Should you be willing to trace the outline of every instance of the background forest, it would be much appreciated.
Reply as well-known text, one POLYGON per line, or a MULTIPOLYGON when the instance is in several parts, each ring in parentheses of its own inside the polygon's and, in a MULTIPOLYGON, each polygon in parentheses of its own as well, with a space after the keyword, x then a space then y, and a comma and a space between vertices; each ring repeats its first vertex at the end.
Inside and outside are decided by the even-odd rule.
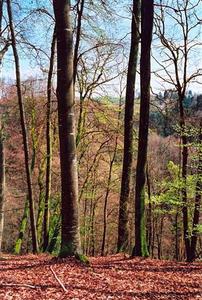
MULTIPOLYGON (((81 244, 82 253, 88 256, 113 254, 120 250, 131 254, 136 241, 135 222, 137 218, 137 191, 139 176, 137 169, 138 153, 144 152, 140 148, 139 135, 147 121, 140 121, 142 95, 140 85, 141 65, 140 60, 144 47, 144 35, 141 31, 140 1, 93 1, 80 0, 72 1, 70 10, 73 33, 73 73, 76 126, 76 135, 75 139, 78 165, 78 197, 81 244)), ((52 1, 0 1, 0 66, 1 70, 0 113, 1 120, 0 145, 0 250, 4 252, 26 253, 32 251, 34 247, 32 217, 35 216, 37 242, 41 251, 47 251, 54 254, 59 254, 61 241, 61 185, 59 145, 58 108, 56 88, 57 61, 55 18, 52 1), (14 74, 17 54, 21 81, 17 81, 14 74), (27 156, 24 164, 25 144, 27 145, 27 156), (19 92, 23 105, 20 109, 19 92), (30 177, 30 188, 27 184, 30 177)), ((202 2, 197 0, 158 0, 154 2, 153 37, 151 47, 151 81, 148 106, 150 105, 147 156, 144 167, 144 197, 145 237, 149 254, 152 258, 184 260, 201 259, 202 254, 201 217, 200 213, 202 169, 201 121, 202 117, 201 59, 202 51, 201 36, 202 2)), ((143 250, 142 256, 148 256, 143 250)), ((146 111, 146 103, 142 109, 146 111)))

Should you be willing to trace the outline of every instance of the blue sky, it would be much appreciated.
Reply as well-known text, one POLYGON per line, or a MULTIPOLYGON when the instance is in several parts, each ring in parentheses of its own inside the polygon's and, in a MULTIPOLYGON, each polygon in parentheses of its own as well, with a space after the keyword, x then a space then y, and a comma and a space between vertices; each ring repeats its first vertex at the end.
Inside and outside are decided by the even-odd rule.
MULTIPOLYGON (((29 42, 34 44, 37 49, 42 49, 38 54, 30 48, 25 49, 24 44, 18 45, 22 75, 23 79, 31 76, 38 77, 42 76, 43 71, 46 71, 48 66, 48 57, 50 50, 50 43, 53 27, 51 18, 44 14, 40 13, 36 15, 32 15, 28 18, 24 19, 29 11, 41 7, 45 8, 52 14, 52 1, 39 0, 27 1, 19 0, 20 10, 18 6, 14 6, 14 10, 16 27, 16 31, 19 32, 18 36, 18 40, 22 42, 21 32, 29 42)), ((115 15, 114 14, 111 18, 106 16, 99 8, 99 4, 97 7, 98 12, 94 12, 88 13, 88 19, 83 22, 86 29, 91 30, 92 36, 96 36, 97 33, 103 33, 115 42, 125 37, 123 41, 125 47, 124 54, 124 64, 127 64, 129 46, 130 42, 130 2, 129 0, 121 2, 115 1, 113 6, 115 15)), ((3 77, 7 77, 14 78, 15 76, 12 54, 11 49, 6 55, 3 64, 1 75, 3 77)), ((198 45, 191 55, 189 71, 194 72, 198 68, 201 63, 202 51, 202 46, 198 45)), ((178 30, 172 23, 171 19, 167 18, 168 35, 173 36, 173 38, 177 38, 179 43, 181 42, 181 37, 178 30)), ((154 36, 153 43, 152 52, 158 60, 160 57, 160 51, 163 58, 159 43, 154 36)), ((157 92, 162 90, 163 84, 152 75, 152 83, 153 89, 157 92)), ((106 86, 110 93, 114 93, 114 89, 118 89, 119 81, 115 80, 106 86)), ((198 93, 202 93, 202 81, 201 85, 195 83, 190 85, 190 89, 192 89, 198 93)), ((158 64, 152 59, 152 69, 154 70, 158 69, 158 64)), ((202 2, 197 12, 200 16, 202 13, 202 2)), ((83 43, 83 48, 88 47, 89 39, 83 43)), ((200 35, 198 38, 198 42, 202 43, 200 31, 200 35)), ((192 37, 196 34, 195 30, 192 31, 192 37)), ((198 0, 192 0, 193 3, 198 0)), ((172 71, 172 67, 170 67, 171 73, 172 71)), ((165 84, 165 88, 169 87, 165 84)), ((138 81, 137 83, 137 90, 138 88, 138 81)))

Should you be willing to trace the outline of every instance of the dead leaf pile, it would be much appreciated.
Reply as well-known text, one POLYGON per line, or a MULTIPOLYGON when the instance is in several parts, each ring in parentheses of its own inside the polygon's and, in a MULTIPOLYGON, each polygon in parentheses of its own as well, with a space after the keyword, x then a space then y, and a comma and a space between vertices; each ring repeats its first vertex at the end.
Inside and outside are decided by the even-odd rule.
POLYGON ((78 300, 103 299, 110 300, 114 299, 133 300, 172 299, 188 300, 197 299, 202 300, 202 265, 198 262, 192 264, 184 263, 178 263, 171 261, 165 261, 137 258, 133 259, 129 259, 120 254, 111 256, 91 258, 89 266, 81 263, 73 258, 61 259, 53 258, 46 255, 32 255, 18 256, 6 255, 0 256, 0 300, 35 299, 46 300, 67 300, 71 299, 78 300))

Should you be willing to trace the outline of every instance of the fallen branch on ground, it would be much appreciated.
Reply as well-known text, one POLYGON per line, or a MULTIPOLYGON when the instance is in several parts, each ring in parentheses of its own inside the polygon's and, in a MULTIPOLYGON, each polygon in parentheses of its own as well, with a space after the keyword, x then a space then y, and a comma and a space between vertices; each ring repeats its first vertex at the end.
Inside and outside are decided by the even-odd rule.
POLYGON ((67 290, 64 285, 57 276, 52 267, 50 265, 50 269, 55 278, 65 292, 67 292, 67 290))
POLYGON ((0 287, 12 287, 27 288, 35 289, 38 287, 36 286, 31 285, 27 284, 24 284, 10 283, 0 283, 0 287))

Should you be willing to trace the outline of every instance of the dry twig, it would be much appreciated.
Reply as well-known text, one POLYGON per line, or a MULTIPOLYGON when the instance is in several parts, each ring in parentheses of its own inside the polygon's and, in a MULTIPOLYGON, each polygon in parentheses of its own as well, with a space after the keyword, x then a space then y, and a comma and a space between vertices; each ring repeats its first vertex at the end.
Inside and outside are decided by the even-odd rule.
POLYGON ((11 283, 0 283, 0 287, 12 287, 27 288, 35 289, 38 287, 31 285, 27 284, 23 284, 11 283))
POLYGON ((55 278, 65 292, 67 292, 67 290, 64 285, 57 276, 55 272, 51 266, 50 265, 50 269, 55 278))

